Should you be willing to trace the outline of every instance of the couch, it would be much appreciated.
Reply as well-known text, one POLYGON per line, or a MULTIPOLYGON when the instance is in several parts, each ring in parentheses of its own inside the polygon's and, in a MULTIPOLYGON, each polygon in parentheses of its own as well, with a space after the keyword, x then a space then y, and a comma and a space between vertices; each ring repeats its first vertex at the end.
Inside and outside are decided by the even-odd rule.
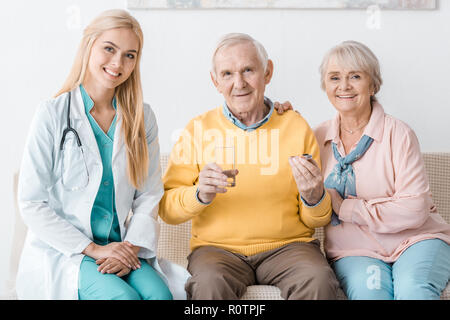
MULTIPOLYGON (((435 203, 441 216, 450 224, 450 152, 448 153, 424 153, 423 155, 433 197, 435 203)), ((189 247, 190 229, 191 225, 190 221, 179 225, 169 225, 160 220, 161 228, 158 250, 157 254, 178 264, 185 267, 187 266, 187 257, 190 251, 189 247)), ((26 232, 26 227, 23 223, 20 216, 17 205, 17 201, 15 201, 16 208, 15 213, 15 220, 10 260, 9 263, 9 275, 5 287, 5 292, 0 295, 0 299, 16 299, 15 286, 15 281, 20 254, 22 250, 26 232)), ((247 291, 242 298, 244 300, 281 300, 280 292, 278 288, 273 286, 259 285, 255 285, 247 287, 247 291)), ((169 154, 162 154, 160 159, 163 172, 167 168, 169 154)), ((441 295, 441 299, 450 300, 450 282, 441 295)), ((315 236, 321 241, 321 248, 323 252, 323 227, 316 230, 315 236)), ((18 174, 15 174, 13 187, 15 198, 17 198, 17 184, 18 174)), ((338 299, 347 299, 341 289, 338 293, 338 299)))

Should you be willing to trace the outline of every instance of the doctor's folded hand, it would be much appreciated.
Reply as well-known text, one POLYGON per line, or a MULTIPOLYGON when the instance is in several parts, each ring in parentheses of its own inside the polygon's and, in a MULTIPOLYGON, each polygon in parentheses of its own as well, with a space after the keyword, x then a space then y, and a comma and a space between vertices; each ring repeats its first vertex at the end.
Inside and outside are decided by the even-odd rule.
POLYGON ((96 260, 111 258, 115 258, 116 259, 129 268, 131 268, 134 270, 139 269, 141 265, 137 255, 139 248, 134 246, 129 242, 125 241, 126 242, 112 242, 104 246, 96 244, 92 242, 88 245, 82 253, 96 260))
POLYGON ((100 273, 104 274, 106 273, 110 274, 114 274, 119 277, 125 276, 126 275, 130 273, 131 269, 126 265, 117 259, 113 258, 102 258, 97 260, 96 259, 96 264, 99 265, 98 269, 97 269, 100 273))

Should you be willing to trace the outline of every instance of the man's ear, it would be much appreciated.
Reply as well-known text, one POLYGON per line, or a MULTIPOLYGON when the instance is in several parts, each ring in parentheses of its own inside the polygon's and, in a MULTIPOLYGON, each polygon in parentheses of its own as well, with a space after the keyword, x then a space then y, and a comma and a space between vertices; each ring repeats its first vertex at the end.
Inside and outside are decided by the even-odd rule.
POLYGON ((265 84, 268 84, 271 80, 273 74, 273 70, 274 68, 272 60, 269 59, 267 62, 267 64, 265 74, 265 84))
POLYGON ((218 82, 217 82, 214 74, 212 74, 214 73, 210 71, 210 76, 213 83, 216 88, 219 92, 220 93, 221 93, 218 87, 218 82))

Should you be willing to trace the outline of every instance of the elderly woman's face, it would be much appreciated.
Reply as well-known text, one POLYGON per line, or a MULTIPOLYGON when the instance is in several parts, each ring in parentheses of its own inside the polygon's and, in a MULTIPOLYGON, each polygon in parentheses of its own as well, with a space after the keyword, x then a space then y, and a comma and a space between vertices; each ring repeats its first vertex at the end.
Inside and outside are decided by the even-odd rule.
POLYGON ((368 74, 359 70, 349 70, 338 63, 335 58, 332 57, 329 61, 325 77, 325 88, 329 100, 340 113, 360 113, 365 108, 370 108, 370 98, 373 93, 373 87, 372 82, 368 74))

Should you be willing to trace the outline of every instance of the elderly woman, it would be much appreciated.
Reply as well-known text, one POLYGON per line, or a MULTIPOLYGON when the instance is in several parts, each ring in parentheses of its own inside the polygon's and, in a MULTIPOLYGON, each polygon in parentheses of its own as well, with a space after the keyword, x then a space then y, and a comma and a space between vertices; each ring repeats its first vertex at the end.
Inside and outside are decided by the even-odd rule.
POLYGON ((330 225, 325 228, 325 249, 342 287, 349 299, 438 299, 450 278, 450 227, 437 212, 433 204, 418 140, 412 129, 405 123, 385 113, 375 96, 382 84, 379 63, 372 51, 363 44, 353 41, 346 41, 331 49, 325 56, 320 67, 321 84, 337 113, 336 117, 319 125, 315 132, 321 151, 322 167, 326 187, 332 197, 334 216, 330 225))
MULTIPOLYGON (((325 186, 332 198, 333 212, 331 224, 325 227, 325 249, 327 257, 331 262, 341 286, 349 299, 438 299, 450 278, 450 227, 437 212, 433 204, 417 137, 409 126, 387 114, 375 96, 382 84, 379 63, 372 51, 363 44, 353 41, 346 41, 331 49, 325 56, 320 67, 322 89, 326 91, 328 98, 338 112, 335 118, 319 125, 315 130, 321 153, 323 175, 325 179, 325 186)), ((281 105, 274 103, 279 113, 292 108, 288 101, 281 105)))

